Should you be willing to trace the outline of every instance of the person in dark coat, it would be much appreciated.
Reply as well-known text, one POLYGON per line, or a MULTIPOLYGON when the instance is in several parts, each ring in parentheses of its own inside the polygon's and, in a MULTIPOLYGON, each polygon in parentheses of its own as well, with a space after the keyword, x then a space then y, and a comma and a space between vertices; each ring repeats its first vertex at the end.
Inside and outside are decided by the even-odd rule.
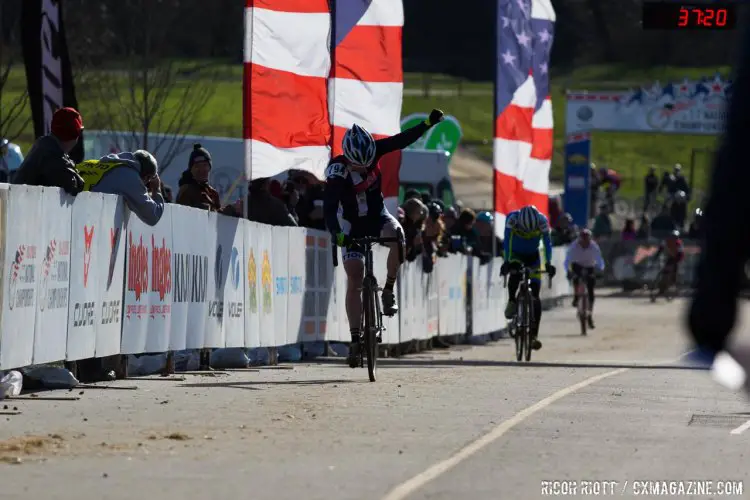
POLYGON ((209 183, 209 176, 212 166, 211 154, 199 144, 195 144, 189 159, 188 168, 183 173, 178 183, 179 187, 176 203, 182 205, 205 210, 218 212, 226 215, 240 217, 242 216, 242 200, 237 201, 234 205, 222 206, 218 192, 209 183))
POLYGON ((84 182, 77 172, 74 161, 68 156, 76 145, 84 128, 81 116, 75 109, 67 107, 58 109, 53 115, 51 125, 51 133, 38 139, 18 169, 13 180, 13 184, 20 184, 40 186, 57 187, 64 189, 67 193, 75 196, 83 190, 84 182))

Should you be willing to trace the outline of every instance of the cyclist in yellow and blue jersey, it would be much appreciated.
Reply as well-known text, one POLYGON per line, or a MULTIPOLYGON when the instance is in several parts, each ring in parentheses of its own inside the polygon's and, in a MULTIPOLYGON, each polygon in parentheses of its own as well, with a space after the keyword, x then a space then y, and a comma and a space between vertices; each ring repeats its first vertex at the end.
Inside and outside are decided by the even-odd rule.
MULTIPOLYGON (((548 219, 535 206, 529 205, 511 213, 507 216, 504 234, 504 262, 501 268, 501 275, 507 275, 511 269, 519 269, 521 263, 531 270, 531 291, 534 301, 533 305, 535 320, 531 334, 532 338, 532 349, 539 350, 543 344, 537 339, 542 310, 540 297, 541 281, 541 262, 539 248, 540 241, 544 242, 546 269, 551 277, 555 276, 556 269, 551 263, 552 254, 551 233, 548 219)), ((509 300, 505 310, 506 319, 511 319, 516 311, 516 295, 520 282, 519 274, 513 274, 508 281, 509 300)))

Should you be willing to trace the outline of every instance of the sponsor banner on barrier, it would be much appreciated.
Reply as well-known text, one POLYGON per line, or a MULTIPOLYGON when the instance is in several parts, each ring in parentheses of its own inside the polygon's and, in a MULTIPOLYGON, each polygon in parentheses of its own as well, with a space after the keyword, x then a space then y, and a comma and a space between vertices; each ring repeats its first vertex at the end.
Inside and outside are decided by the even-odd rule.
POLYGON ((302 339, 307 341, 324 340, 328 325, 327 321, 328 311, 335 309, 334 304, 330 302, 334 299, 333 289, 335 285, 332 265, 329 235, 321 231, 308 229, 305 236, 306 272, 305 295, 303 305, 303 335, 302 339))
POLYGON ((73 197, 55 188, 43 188, 41 195, 41 224, 34 229, 41 230, 42 238, 37 296, 33 363, 38 364, 56 361, 66 357, 67 341, 68 305, 70 276, 70 248, 71 222, 73 197))
MULTIPOLYGON (((286 345, 290 340, 288 319, 289 313, 289 248, 290 232, 288 228, 282 227, 272 227, 271 232, 271 237, 273 252, 269 254, 271 272, 273 303, 273 327, 271 331, 271 345, 280 346, 286 345)), ((294 337, 296 338, 296 328, 294 337)))
POLYGON ((260 335, 260 321, 262 305, 261 271, 262 259, 262 254, 258 252, 261 225, 253 222, 241 221, 244 229, 244 245, 246 274, 244 278, 245 296, 244 308, 245 334, 245 347, 261 346, 260 335))
MULTIPOLYGON (((279 258, 274 252, 275 248, 282 243, 273 241, 273 227, 257 224, 254 229, 255 236, 254 243, 258 257, 259 283, 259 329, 260 335, 259 346, 264 347, 276 346, 275 339, 275 330, 283 330, 286 326, 286 322, 277 323, 274 314, 276 304, 273 269, 273 262, 279 258)), ((280 334, 285 336, 285 332, 281 331, 280 334)), ((282 310, 280 316, 285 312, 282 310)))
MULTIPOLYGON (((273 227, 186 207, 168 205, 160 222, 152 227, 144 224, 115 196, 83 193, 67 206, 65 195, 57 189, 22 186, 0 187, 0 241, 4 241, 0 343, 0 369, 23 367, 39 360, 51 361, 207 347, 266 347, 318 340, 349 342, 349 328, 345 306, 346 276, 343 265, 333 270, 328 233, 298 228, 273 227), (17 224, 18 220, 44 221, 39 225, 17 224)), ((431 274, 423 273, 421 257, 402 266, 397 286, 401 312, 393 318, 383 317, 385 345, 466 332, 470 323, 474 334, 493 333, 503 328, 506 293, 499 272, 501 258, 480 267, 478 259, 456 254, 437 260, 431 274)), ((658 244, 648 241, 602 247, 605 252, 627 257, 636 274, 644 263, 651 261, 658 244)), ((374 247, 374 271, 380 285, 385 284, 388 248, 374 247)), ((549 298, 570 293, 562 272, 550 290, 543 286, 542 297, 549 298)), ((691 279, 690 264, 698 255, 697 246, 686 241, 687 259, 683 279, 691 279)), ((561 269, 565 248, 555 248, 552 261, 561 269)), ((612 265, 615 275, 622 265, 612 265)))
POLYGON ((32 363, 37 300, 37 287, 43 255, 41 247, 45 238, 37 225, 19 222, 42 221, 42 189, 23 185, 12 185, 8 192, 7 211, 0 216, 5 217, 6 236, 3 284, 4 288, 2 327, 0 331, 0 370, 26 366, 32 363))
MULTIPOLYGON (((128 218, 125 291, 125 316, 123 323, 121 354, 131 354, 168 351, 170 344, 170 335, 172 308, 173 278, 172 259, 173 248, 172 239, 172 211, 176 206, 168 203, 161 219, 156 226, 149 226, 142 222, 135 214, 129 213, 128 218)), ((190 224, 181 227, 181 232, 190 233, 187 229, 195 226, 195 219, 206 212, 192 212, 190 224)), ((185 289, 181 284, 180 293, 199 293, 200 290, 185 289)))
POLYGON ((171 251, 171 310, 169 327, 170 333, 170 350, 199 349, 219 342, 220 330, 215 322, 209 321, 209 297, 215 297, 210 292, 214 278, 214 259, 217 237, 216 219, 211 225, 210 212, 204 211, 197 213, 188 207, 169 204, 172 234, 171 251), (201 228, 200 233, 185 228, 201 228))
POLYGON ((245 347, 244 290, 244 230, 241 219, 211 213, 209 217, 209 224, 217 224, 217 242, 215 254, 214 275, 214 286, 215 296, 210 296, 209 307, 209 322, 219 322, 225 347, 245 347))
POLYGON ((120 341, 125 250, 123 234, 124 226, 124 206, 116 197, 86 192, 80 194, 73 205, 71 231, 70 294, 68 307, 67 360, 74 360, 112 355, 119 353, 120 341))
POLYGON ((286 322, 287 326, 286 345, 314 339, 314 334, 308 339, 305 333, 303 317, 306 296, 313 299, 314 305, 314 297, 306 294, 308 280, 312 284, 314 278, 307 276, 307 260, 315 257, 310 255, 306 247, 306 229, 292 227, 286 233, 288 238, 287 247, 287 258, 284 262, 287 270, 285 277, 276 277, 277 283, 281 282, 282 292, 286 292, 287 302, 286 322))

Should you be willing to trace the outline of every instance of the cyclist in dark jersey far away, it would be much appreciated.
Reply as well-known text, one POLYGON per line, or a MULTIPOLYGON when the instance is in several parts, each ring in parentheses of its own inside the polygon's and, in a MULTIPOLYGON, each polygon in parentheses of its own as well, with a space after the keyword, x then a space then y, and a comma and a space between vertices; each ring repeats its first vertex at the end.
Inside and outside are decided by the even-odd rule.
MULTIPOLYGON (((364 255, 361 247, 352 243, 351 239, 368 236, 375 237, 403 237, 403 230, 395 217, 390 214, 385 207, 381 186, 380 158, 384 155, 407 147, 415 142, 430 128, 443 120, 443 112, 434 108, 424 122, 393 136, 377 140, 364 128, 355 123, 345 134, 343 140, 343 154, 332 159, 326 169, 326 185, 324 199, 324 213, 326 225, 335 244, 343 248, 343 265, 347 276, 346 309, 349 322, 352 342, 349 353, 349 366, 356 366, 358 344, 362 311, 361 289, 364 276, 364 255)), ((400 265, 397 243, 388 244, 390 250, 387 261, 387 278, 382 291, 383 312, 386 316, 393 316, 398 311, 394 291, 394 286, 400 265)))

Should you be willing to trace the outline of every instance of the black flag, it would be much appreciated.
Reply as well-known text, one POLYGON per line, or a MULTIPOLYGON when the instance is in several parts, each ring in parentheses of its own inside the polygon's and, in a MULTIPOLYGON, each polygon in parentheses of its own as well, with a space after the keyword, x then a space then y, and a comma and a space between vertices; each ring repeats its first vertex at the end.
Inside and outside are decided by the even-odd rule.
MULTIPOLYGON (((78 109, 68 48, 64 30, 62 0, 23 0, 21 17, 23 54, 26 72, 29 98, 34 125, 35 137, 40 137, 49 133, 52 115, 59 107, 72 107, 78 109)), ((84 159, 83 138, 82 136, 70 155, 77 164, 84 159)))

